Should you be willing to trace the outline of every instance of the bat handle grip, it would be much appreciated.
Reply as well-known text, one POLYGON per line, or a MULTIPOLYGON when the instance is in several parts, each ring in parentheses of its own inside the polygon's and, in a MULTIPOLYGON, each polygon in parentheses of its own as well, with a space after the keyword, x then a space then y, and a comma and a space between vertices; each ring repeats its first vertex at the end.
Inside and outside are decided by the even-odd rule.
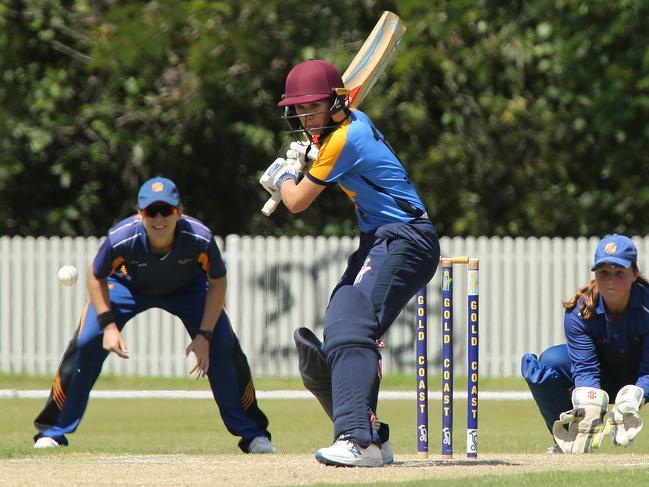
POLYGON ((281 199, 281 195, 279 191, 276 191, 267 201, 264 205, 261 211, 265 216, 269 216, 275 211, 278 206, 281 199))

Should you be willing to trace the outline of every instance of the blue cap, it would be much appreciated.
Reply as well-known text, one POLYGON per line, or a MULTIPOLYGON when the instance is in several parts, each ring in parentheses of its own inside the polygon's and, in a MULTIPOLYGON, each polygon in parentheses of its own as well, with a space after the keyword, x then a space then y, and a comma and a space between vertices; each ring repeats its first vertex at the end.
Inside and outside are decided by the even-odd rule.
POLYGON ((601 266, 606 264, 629 268, 637 259, 637 250, 634 244, 630 238, 624 235, 612 234, 604 237, 599 243, 596 250, 594 258, 594 263, 590 270, 594 271, 601 266))
POLYGON ((160 177, 155 177, 145 182, 140 188, 138 196, 138 205, 139 209, 143 209, 156 202, 164 202, 176 207, 178 207, 180 202, 180 197, 176 186, 171 180, 160 177))

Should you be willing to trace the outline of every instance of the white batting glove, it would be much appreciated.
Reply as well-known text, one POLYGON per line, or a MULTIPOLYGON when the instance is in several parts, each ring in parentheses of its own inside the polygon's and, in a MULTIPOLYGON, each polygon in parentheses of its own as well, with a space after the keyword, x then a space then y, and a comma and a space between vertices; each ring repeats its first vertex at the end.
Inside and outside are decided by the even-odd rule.
POLYGON ((286 166, 285 170, 282 174, 278 174, 274 177, 273 181, 276 191, 280 191, 282 184, 286 181, 290 179, 297 183, 300 172, 299 162, 289 158, 286 162, 286 166))
POLYGON ((285 158, 277 158, 267 169, 261 177, 259 181, 264 188, 272 194, 279 190, 284 182, 290 178, 297 182, 298 172, 295 167, 296 162, 292 160, 287 161, 285 158))
POLYGON ((603 419, 606 414, 609 400, 608 395, 604 390, 588 387, 578 387, 573 390, 572 397, 573 409, 565 412, 561 413, 559 420, 554 422, 552 431, 555 441, 564 453, 588 453, 601 446, 604 433, 603 419))
POLYGON ((643 421, 639 411, 644 403, 644 390, 638 386, 632 385, 628 385, 620 389, 616 395, 615 404, 606 423, 605 432, 611 435, 615 445, 628 446, 643 427, 643 421))
POLYGON ((301 171, 306 165, 307 160, 311 161, 315 161, 318 154, 318 150, 316 146, 308 142, 292 141, 286 153, 286 159, 293 159, 297 161, 301 171))

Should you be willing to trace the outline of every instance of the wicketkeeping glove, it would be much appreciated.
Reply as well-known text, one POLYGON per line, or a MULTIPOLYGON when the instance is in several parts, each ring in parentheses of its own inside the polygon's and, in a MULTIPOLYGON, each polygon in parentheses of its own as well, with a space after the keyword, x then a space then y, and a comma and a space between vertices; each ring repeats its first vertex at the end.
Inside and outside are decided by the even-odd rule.
POLYGON ((288 179, 292 179, 297 182, 298 172, 296 168, 297 162, 293 160, 287 160, 283 158, 277 158, 267 169, 259 180, 260 184, 272 194, 280 189, 282 184, 288 179))
POLYGON ((564 453, 587 453, 601 446, 604 432, 603 419, 606 413, 609 399, 607 393, 603 390, 590 387, 578 387, 573 390, 572 397, 573 409, 561 413, 559 420, 554 422, 553 429, 554 440, 564 453))
POLYGON ((316 146, 305 141, 292 141, 286 153, 286 159, 293 159, 297 161, 301 170, 305 167, 307 159, 311 161, 315 161, 318 154, 318 150, 316 146))
POLYGON ((643 421, 639 411, 644 403, 644 390, 638 386, 632 385, 628 385, 620 389, 616 396, 615 404, 606 423, 605 433, 611 435, 615 445, 628 446, 643 427, 643 421))

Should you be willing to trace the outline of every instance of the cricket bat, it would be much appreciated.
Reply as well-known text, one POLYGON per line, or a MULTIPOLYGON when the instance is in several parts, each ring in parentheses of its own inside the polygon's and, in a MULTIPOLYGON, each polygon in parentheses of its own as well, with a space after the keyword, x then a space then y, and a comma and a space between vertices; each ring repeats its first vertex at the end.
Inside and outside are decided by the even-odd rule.
MULTIPOLYGON (((358 107, 386 67, 393 53, 406 30, 404 23, 397 15, 385 10, 379 20, 342 76, 345 87, 350 91, 347 97, 347 105, 351 108, 358 107)), ((274 212, 281 200, 280 192, 275 192, 262 208, 262 214, 269 216, 274 212)))

